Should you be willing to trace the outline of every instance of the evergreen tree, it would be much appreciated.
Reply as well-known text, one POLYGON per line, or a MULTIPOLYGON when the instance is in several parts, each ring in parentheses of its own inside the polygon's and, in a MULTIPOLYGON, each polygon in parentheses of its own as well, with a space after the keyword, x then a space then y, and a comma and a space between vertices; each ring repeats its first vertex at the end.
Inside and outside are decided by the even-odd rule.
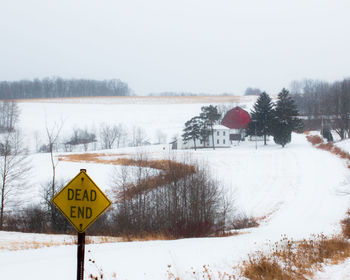
POLYGON ((208 127, 210 127, 210 132, 209 132, 212 136, 213 149, 215 149, 213 124, 214 125, 221 117, 221 115, 218 111, 217 106, 210 105, 208 106, 203 106, 201 109, 202 113, 201 111, 200 118, 203 120, 202 125, 202 140, 205 142, 208 136, 208 127))
POLYGON ((298 111, 294 101, 291 97, 288 91, 284 87, 279 94, 278 99, 275 110, 275 116, 273 124, 273 135, 275 143, 280 145, 284 146, 291 141, 291 135, 292 131, 297 131, 302 128, 302 124, 301 120, 297 117, 298 115, 298 111))
POLYGON ((247 134, 249 135, 264 136, 264 145, 266 145, 266 135, 272 135, 272 130, 274 115, 274 110, 272 100, 266 92, 262 92, 258 98, 251 112, 251 121, 248 126, 247 134))
POLYGON ((198 117, 199 131, 199 138, 203 143, 203 147, 206 147, 206 145, 208 141, 210 135, 213 135, 213 130, 214 129, 210 128, 210 122, 206 119, 202 117, 198 117))
POLYGON ((183 129, 184 133, 182 135, 183 141, 186 142, 193 139, 195 151, 196 149, 196 140, 200 138, 201 134, 201 127, 200 118, 198 117, 194 117, 185 123, 185 128, 183 129))

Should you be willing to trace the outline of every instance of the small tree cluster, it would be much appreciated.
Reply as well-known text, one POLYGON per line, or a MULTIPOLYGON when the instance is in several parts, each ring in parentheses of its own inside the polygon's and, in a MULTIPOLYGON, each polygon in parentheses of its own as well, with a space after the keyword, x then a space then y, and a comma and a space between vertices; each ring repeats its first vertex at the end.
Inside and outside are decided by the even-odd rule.
POLYGON ((187 168, 187 165, 173 164, 173 160, 166 163, 172 165, 167 168, 170 172, 163 176, 171 176, 169 183, 155 188, 149 188, 147 184, 154 171, 150 169, 142 167, 142 158, 138 158, 139 166, 135 169, 129 169, 123 168, 116 178, 119 179, 115 181, 116 195, 116 200, 114 206, 113 217, 113 230, 115 234, 130 235, 138 235, 146 233, 163 233, 175 237, 207 236, 220 230, 224 227, 225 222, 228 223, 230 214, 229 212, 230 206, 224 196, 226 196, 215 180, 211 179, 206 167, 195 165, 195 172, 183 177, 184 170, 181 168, 187 168), (130 189, 134 190, 131 198, 130 196, 130 189))
POLYGON ((268 135, 272 135, 276 144, 280 145, 283 147, 291 141, 291 135, 292 131, 300 131, 302 128, 302 123, 298 116, 298 111, 294 101, 286 89, 282 89, 278 96, 277 104, 273 104, 272 99, 264 91, 258 98, 251 112, 251 121, 249 124, 247 132, 248 135, 263 136, 264 138, 264 143, 266 146, 266 138, 268 135))
POLYGON ((83 145, 84 149, 84 151, 87 151, 88 149, 88 145, 97 141, 96 139, 96 135, 94 133, 90 132, 86 129, 79 129, 75 128, 73 131, 73 135, 71 136, 69 140, 64 143, 66 152, 67 151, 72 151, 72 147, 80 145, 83 145))

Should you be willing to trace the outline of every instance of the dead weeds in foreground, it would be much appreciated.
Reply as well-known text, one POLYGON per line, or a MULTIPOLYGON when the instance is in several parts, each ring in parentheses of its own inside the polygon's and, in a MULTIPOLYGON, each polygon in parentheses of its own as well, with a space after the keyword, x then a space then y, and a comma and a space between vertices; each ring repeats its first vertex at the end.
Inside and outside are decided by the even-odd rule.
POLYGON ((310 239, 304 239, 300 241, 296 241, 284 237, 273 245, 272 251, 268 254, 262 252, 258 252, 253 255, 249 256, 249 260, 243 262, 242 269, 242 276, 255 280, 261 279, 268 280, 276 279, 287 280, 291 279, 296 280, 305 280, 310 278, 315 270, 320 269, 322 264, 336 264, 343 261, 350 256, 350 242, 342 236, 334 236, 329 238, 321 234, 317 235, 310 239))
MULTIPOLYGON (((56 240, 46 241, 7 241, 3 243, 0 243, 0 251, 5 250, 11 251, 24 250, 37 249, 50 247, 63 246, 73 245, 77 244, 77 237, 72 235, 73 236, 69 236, 63 240, 59 240, 55 241, 56 240)), ((100 236, 87 236, 85 244, 96 244, 109 243, 120 242, 124 240, 118 237, 100 236)))
MULTIPOLYGON (((319 270, 324 264, 336 264, 341 262, 350 257, 350 242, 342 236, 327 237, 321 234, 313 236, 313 238, 297 241, 283 237, 277 242, 272 245, 269 253, 265 252, 259 251, 249 256, 248 260, 244 261, 240 266, 231 268, 235 271, 231 273, 215 271, 208 265, 204 265, 202 271, 192 271, 193 279, 220 280, 246 279, 257 280, 306 280, 310 279, 315 271, 319 270)), ((181 280, 181 278, 175 273, 170 265, 168 265, 167 273, 168 275, 168 280, 181 280)))

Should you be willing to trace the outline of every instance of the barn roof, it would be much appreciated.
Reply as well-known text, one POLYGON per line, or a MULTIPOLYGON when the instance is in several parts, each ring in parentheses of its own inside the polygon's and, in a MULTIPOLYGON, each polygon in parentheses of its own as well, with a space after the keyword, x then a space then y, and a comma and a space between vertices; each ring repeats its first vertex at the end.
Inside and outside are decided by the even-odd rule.
POLYGON ((223 125, 230 128, 231 129, 243 129, 247 128, 248 124, 250 121, 250 117, 249 113, 238 106, 236 106, 236 107, 228 111, 225 115, 221 123, 223 125))

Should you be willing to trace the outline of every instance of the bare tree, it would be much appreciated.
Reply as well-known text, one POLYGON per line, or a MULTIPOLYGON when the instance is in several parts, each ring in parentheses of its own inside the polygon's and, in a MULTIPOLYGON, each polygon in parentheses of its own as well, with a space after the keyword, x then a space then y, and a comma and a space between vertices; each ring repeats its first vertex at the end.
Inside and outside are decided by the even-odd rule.
POLYGON ((4 214, 6 207, 21 190, 23 190, 24 185, 24 179, 30 169, 30 167, 27 156, 27 151, 23 145, 23 141, 19 132, 15 131, 1 135, 0 146, 0 217, 0 231, 3 227, 4 221, 4 214))
POLYGON ((127 131, 123 126, 122 124, 118 124, 117 129, 118 127, 118 131, 116 139, 117 148, 119 148, 121 143, 125 142, 125 138, 127 137, 127 131))
POLYGON ((132 131, 132 146, 140 146, 144 144, 148 140, 147 135, 145 131, 142 127, 137 126, 133 126, 132 131))
MULTIPOLYGON (((54 155, 55 147, 57 144, 60 133, 63 126, 63 121, 60 122, 56 122, 50 127, 49 127, 46 122, 46 130, 48 145, 48 149, 50 154, 50 158, 52 170, 51 192, 52 196, 54 196, 56 192, 56 168, 59 162, 55 159, 54 155)), ((51 217, 53 224, 55 220, 55 208, 52 204, 51 207, 51 217)))
POLYGON ((125 131, 121 124, 117 125, 109 126, 105 124, 101 126, 100 134, 102 149, 112 149, 116 141, 118 149, 120 144, 120 143, 125 134, 125 131))
POLYGON ((40 148, 40 137, 39 132, 40 131, 36 130, 34 132, 34 136, 33 134, 35 141, 35 152, 39 152, 40 148))

